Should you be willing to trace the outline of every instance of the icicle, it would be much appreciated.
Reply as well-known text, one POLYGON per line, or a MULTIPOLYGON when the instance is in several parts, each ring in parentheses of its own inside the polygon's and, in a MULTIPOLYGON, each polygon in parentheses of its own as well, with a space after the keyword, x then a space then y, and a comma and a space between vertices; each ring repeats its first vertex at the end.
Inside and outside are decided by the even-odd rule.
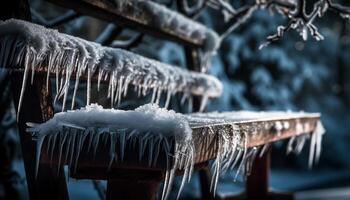
POLYGON ((49 146, 50 152, 50 162, 52 165, 53 161, 52 163, 53 160, 54 152, 57 139, 58 135, 59 134, 54 134, 52 143, 50 147, 49 146))
POLYGON ((71 74, 70 70, 73 68, 71 67, 70 66, 66 72, 66 75, 64 87, 64 96, 63 100, 62 111, 66 110, 65 109, 66 102, 69 88, 70 78, 70 72, 71 74))
POLYGON ((312 168, 314 160, 315 153, 315 149, 316 145, 317 134, 313 133, 311 136, 310 149, 309 156, 309 160, 308 165, 310 169, 312 168))
POLYGON ((72 99, 71 109, 73 110, 74 109, 76 96, 77 91, 79 83, 80 76, 81 72, 80 70, 81 70, 79 66, 76 72, 76 75, 75 79, 76 77, 74 88, 72 99))
POLYGON ((159 105, 160 100, 162 91, 162 88, 158 88, 157 94, 156 101, 155 103, 159 105))
POLYGON ((154 142, 153 144, 154 139, 152 138, 150 138, 148 148, 149 149, 148 156, 148 165, 150 168, 153 160, 153 154, 154 142))
POLYGON ((155 98, 157 93, 157 88, 155 87, 153 87, 152 97, 151 98, 151 102, 149 103, 154 103, 155 102, 155 98))
POLYGON ((185 102, 188 97, 188 94, 187 93, 183 93, 182 96, 180 103, 181 103, 181 106, 184 105, 185 102))
POLYGON ((110 78, 110 93, 109 91, 111 102, 111 108, 112 108, 114 107, 115 91, 116 90, 115 85, 115 76, 113 72, 110 78))
MULTIPOLYGON (((61 140, 62 136, 60 136, 59 152, 58 159, 58 169, 61 169, 60 168, 62 155, 63 149, 63 147, 65 143, 67 136, 69 137, 67 133, 63 132, 62 131, 63 138, 61 142, 61 140)), ((57 174, 59 171, 60 170, 58 170, 57 174)))
MULTIPOLYGON (((17 117, 17 121, 19 120, 19 116, 21 109, 23 99, 26 86, 28 75, 29 71, 28 73, 29 67, 29 58, 30 54, 29 52, 27 56, 26 54, 25 61, 25 65, 23 66, 25 66, 23 78, 21 89, 19 101, 18 106, 17 117)), ((30 48, 27 47, 26 52, 30 51, 30 48)))
POLYGON ((87 81, 87 105, 90 105, 91 89, 91 70, 92 69, 88 68, 88 71, 87 78, 88 76, 87 81))
POLYGON ((188 111, 190 114, 193 110, 193 100, 192 96, 189 97, 188 106, 188 111))
POLYGON ((120 160, 123 161, 124 159, 125 141, 126 143, 125 135, 125 131, 121 131, 120 133, 119 131, 120 140, 119 138, 120 142, 120 160))
POLYGON ((173 93, 169 90, 168 89, 167 93, 165 105, 164 107, 167 108, 169 107, 170 100, 171 98, 171 93, 173 93))
POLYGON ((237 170, 237 172, 235 176, 234 180, 237 180, 240 170, 244 164, 246 159, 247 152, 248 146, 247 147, 248 143, 248 136, 246 132, 244 132, 244 145, 243 156, 240 164, 237 170))
POLYGON ((121 101, 122 91, 123 81, 124 77, 122 75, 119 80, 118 87, 117 101, 117 105, 119 108, 121 101))
POLYGON ((321 122, 319 121, 318 120, 316 127, 316 128, 313 134, 316 134, 317 135, 316 144, 316 151, 315 160, 317 164, 319 161, 320 155, 321 155, 322 139, 323 135, 325 132, 325 130, 321 122))
POLYGON ((287 145, 286 152, 287 155, 291 153, 294 149, 294 145, 293 145, 296 138, 296 136, 294 136, 290 138, 287 145))
MULTIPOLYGON (((56 94, 54 100, 54 104, 63 95, 63 109, 65 109, 70 78, 73 71, 77 75, 76 79, 71 108, 74 108, 75 97, 80 76, 87 76, 87 104, 91 104, 91 79, 95 71, 98 70, 98 91, 99 89, 101 80, 104 80, 114 72, 125 79, 120 81, 118 91, 116 97, 117 103, 120 104, 122 94, 126 96, 129 83, 133 84, 138 91, 139 95, 145 96, 151 87, 156 91, 153 102, 159 103, 162 91, 167 89, 171 96, 178 92, 185 92, 189 94, 200 95, 205 95, 209 97, 219 97, 222 91, 222 85, 218 80, 211 76, 195 72, 191 72, 186 70, 143 57, 124 50, 103 47, 96 43, 86 41, 82 39, 64 34, 59 33, 55 30, 47 29, 41 26, 18 20, 12 19, 0 23, 0 33, 2 40, 0 41, 1 49, 1 62, 2 66, 24 66, 24 75, 18 109, 19 114, 30 69, 32 72, 31 79, 32 81, 36 70, 47 63, 46 85, 48 86, 50 80, 49 75, 55 72, 56 94), (9 35, 6 30, 11 30, 14 34, 9 35)), ((202 35, 201 39, 207 38, 204 45, 206 50, 211 49, 210 51, 216 49, 215 34, 209 31, 206 35, 202 35)), ((167 99, 166 105, 169 104, 170 99, 167 99)))
POLYGON ((36 144, 36 152, 35 167, 35 177, 37 178, 40 161, 41 153, 42 146, 45 138, 45 135, 41 136, 39 136, 39 137, 36 144))

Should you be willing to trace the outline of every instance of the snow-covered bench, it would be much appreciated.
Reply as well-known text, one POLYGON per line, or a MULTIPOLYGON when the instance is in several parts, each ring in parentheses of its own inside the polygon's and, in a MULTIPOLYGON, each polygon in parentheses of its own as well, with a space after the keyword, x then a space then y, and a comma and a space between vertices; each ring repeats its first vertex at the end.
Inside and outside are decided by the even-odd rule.
POLYGON ((203 50, 204 56, 207 59, 216 51, 220 44, 221 40, 216 32, 197 22, 168 8, 153 1, 144 1, 132 0, 128 1, 120 0, 46 0, 53 3, 76 11, 85 15, 91 16, 145 33, 168 40, 172 40, 184 45, 203 50))
POLYGON ((198 113, 184 115, 160 108, 155 104, 149 104, 130 111, 126 111, 103 108, 95 104, 79 110, 59 113, 47 122, 43 124, 29 124, 28 131, 32 133, 37 140, 38 150, 36 157, 36 171, 40 173, 39 162, 53 166, 69 165, 70 176, 80 179, 99 179, 108 180, 107 199, 122 197, 126 199, 154 199, 157 194, 160 182, 165 180, 162 196, 162 200, 168 197, 175 175, 183 175, 179 195, 186 182, 190 180, 194 169, 206 166, 208 161, 213 160, 210 190, 215 192, 220 174, 229 170, 237 169, 237 175, 249 176, 251 174, 259 174, 255 178, 263 176, 258 182, 249 183, 260 187, 260 193, 256 193, 256 189, 247 187, 248 200, 268 195, 267 170, 267 162, 263 163, 265 167, 257 169, 253 168, 253 164, 256 159, 268 158, 270 145, 275 141, 289 139, 287 153, 293 152, 300 153, 307 139, 311 138, 309 166, 318 161, 321 151, 321 142, 324 131, 317 113, 312 114, 301 112, 252 112, 198 113))
MULTIPOLYGON (((164 87, 152 86, 157 90, 151 92, 156 96, 158 92, 167 89, 176 92, 184 92, 187 99, 192 95, 199 95, 205 97, 203 103, 209 97, 215 97, 221 94, 221 86, 215 78, 209 76, 180 69, 141 57, 122 50, 114 50, 102 47, 97 44, 37 27, 26 28, 25 22, 12 23, 10 28, 2 29, 9 37, 1 37, 2 42, 7 41, 1 47, 1 64, 12 70, 13 91, 16 105, 22 105, 18 120, 28 184, 32 199, 67 198, 67 193, 62 168, 49 167, 58 165, 59 159, 51 158, 51 150, 44 142, 40 172, 35 178, 35 159, 38 154, 37 142, 32 142, 30 136, 26 132, 26 122, 41 123, 50 120, 53 116, 53 111, 50 84, 45 75, 58 77, 58 89, 60 93, 57 98, 66 96, 67 80, 77 77, 88 81, 87 94, 89 100, 91 84, 103 79, 98 70, 107 66, 106 74, 110 75, 117 71, 110 63, 123 65, 127 57, 134 57, 138 61, 129 67, 141 68, 139 64, 145 62, 157 70, 153 71, 155 77, 178 74, 180 76, 169 76, 164 87), (88 59, 91 63, 71 63, 66 59, 64 64, 72 68, 62 68, 62 63, 50 62, 55 56, 52 49, 67 53, 69 58, 81 58, 86 57, 86 51, 93 56, 88 59), (24 41, 35 41, 27 44, 18 43, 11 37, 17 34, 24 41), (67 46, 78 50, 78 54, 69 54, 67 46), (15 52, 4 50, 17 43, 15 52), (21 59, 8 59, 15 54, 21 59), (26 45, 32 48, 21 49, 22 45, 26 45), (183 84, 185 80, 190 80, 188 85, 183 84), (20 32, 15 26, 21 24, 20 32), (39 38, 29 36, 41 34, 39 38), (161 67, 165 68, 166 73, 162 73, 161 67), (126 56, 119 57, 112 52, 126 56), (50 44, 48 49, 42 44, 50 44), (23 73, 26 80, 22 81, 23 73), (31 78, 33 83, 29 84, 31 78)), ((230 165, 225 163, 233 163, 223 158, 232 158, 234 148, 227 144, 237 144, 241 148, 235 153, 247 159, 240 160, 243 166, 251 165, 252 158, 259 152, 257 146, 264 145, 263 152, 268 149, 268 144, 274 141, 290 138, 290 150, 298 150, 308 136, 300 133, 318 133, 312 135, 312 149, 318 149, 310 157, 311 164, 315 155, 319 155, 319 149, 321 131, 316 131, 319 114, 267 113, 248 113, 248 116, 235 113, 205 115, 197 114, 182 117, 186 118, 192 131, 193 148, 197 150, 193 156, 196 168, 206 169, 207 162, 214 159, 214 176, 212 185, 215 189, 219 173, 230 165)), ((72 167, 71 176, 78 178, 101 179, 108 180, 108 194, 110 198, 122 195, 126 198, 131 197, 149 199, 155 198, 160 181, 171 177, 166 177, 167 167, 165 160, 159 159, 153 166, 149 165, 149 161, 139 162, 139 150, 130 150, 124 154, 124 162, 113 163, 109 171, 110 161, 110 150, 102 145, 97 147, 100 152, 95 159, 91 159, 91 151, 85 151, 83 144, 77 167, 72 167)), ((267 174, 268 164, 268 154, 262 154, 261 162, 255 162, 247 182, 247 194, 261 197, 268 194, 267 174)), ((205 37, 195 34, 180 36, 166 24, 160 30, 165 38, 181 41, 188 36, 183 44, 208 50, 215 50, 217 41, 211 32, 200 28, 205 37), (210 34, 208 41, 203 40, 210 34)), ((73 2, 71 6, 78 10, 80 5, 82 9, 97 3, 95 6, 83 12, 98 17, 104 13, 117 12, 106 7, 103 1, 92 1, 82 0, 73 2)), ((112 103, 118 102, 120 96, 127 88, 117 89, 119 79, 109 77, 108 82, 112 91, 120 91, 115 93, 111 91, 112 103)), ((138 21, 144 18, 129 18, 128 24, 133 24, 141 29, 153 34, 154 22, 147 24, 138 21)), ((138 71, 138 80, 145 81, 144 87, 140 87, 138 91, 142 94, 146 86, 149 90, 146 74, 151 71, 138 71)), ((204 198, 212 198, 209 187, 203 184, 203 194, 208 193, 204 198)), ((124 15, 116 13, 109 20, 113 20, 124 15)), ((179 175, 185 173, 182 169, 172 173, 179 175)), ((60 155, 55 147, 53 156, 60 155)), ((70 5, 70 1, 66 1, 63 5, 70 5)), ((191 24, 190 20, 180 21, 191 24)), ((136 80, 133 85, 141 85, 136 80)), ((163 10, 166 14, 171 11, 163 10)), ((210 181, 204 179, 203 183, 210 181)))

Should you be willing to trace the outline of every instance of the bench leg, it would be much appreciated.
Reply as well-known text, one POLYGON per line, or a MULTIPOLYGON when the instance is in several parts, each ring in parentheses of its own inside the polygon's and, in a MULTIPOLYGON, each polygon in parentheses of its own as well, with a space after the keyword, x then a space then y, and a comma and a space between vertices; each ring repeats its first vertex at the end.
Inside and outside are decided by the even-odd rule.
POLYGON ((108 180, 107 183, 107 192, 106 199, 109 200, 123 199, 152 200, 156 200, 157 198, 157 193, 159 188, 160 182, 161 181, 147 181, 127 180, 108 180))
POLYGON ((293 200, 294 198, 292 193, 287 193, 273 192, 269 191, 269 179, 270 165, 271 153, 271 149, 270 149, 261 157, 257 157, 253 164, 252 168, 251 173, 247 178, 246 183, 246 199, 249 200, 254 200, 258 199, 263 200, 272 200, 276 199, 281 200, 293 200))
MULTIPOLYGON (((36 75, 33 85, 27 84, 23 100, 21 111, 19 115, 18 124, 19 133, 26 176, 30 199, 34 200, 41 199, 68 199, 67 188, 63 168, 59 169, 59 175, 57 175, 57 169, 51 167, 46 165, 40 165, 39 170, 38 177, 35 177, 35 166, 36 146, 36 142, 32 140, 32 138, 30 134, 26 132, 26 122, 33 122, 40 123, 47 120, 53 116, 53 110, 50 93, 46 89, 46 81, 45 76, 36 75)), ((11 81, 12 91, 14 98, 14 102, 17 109, 23 74, 18 73, 13 73, 11 76, 11 81)))
POLYGON ((269 179, 270 159, 271 155, 270 150, 269 151, 265 153, 262 157, 257 156, 254 162, 251 171, 251 175, 247 176, 246 185, 246 198, 250 200, 257 199, 268 199, 269 193, 269 187, 268 183, 269 179))
POLYGON ((219 197, 216 199, 223 200, 293 200, 294 198, 293 193, 282 192, 278 192, 270 191, 268 182, 269 182, 270 159, 271 157, 271 148, 261 157, 256 157, 251 170, 251 174, 246 178, 246 187, 244 192, 238 195, 227 196, 223 197, 219 197))
POLYGON ((210 171, 208 167, 204 167, 198 171, 199 175, 201 191, 201 199, 206 200, 211 200, 215 199, 214 196, 210 190, 211 175, 210 171))

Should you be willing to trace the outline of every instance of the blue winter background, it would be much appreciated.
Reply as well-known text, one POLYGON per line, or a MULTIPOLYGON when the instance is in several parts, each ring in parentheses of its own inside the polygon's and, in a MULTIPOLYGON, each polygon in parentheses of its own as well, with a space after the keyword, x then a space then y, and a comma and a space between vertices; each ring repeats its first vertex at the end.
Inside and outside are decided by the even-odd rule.
MULTIPOLYGON (((348 187, 350 183, 350 100, 350 22, 335 15, 329 14, 316 22, 320 32, 325 36, 325 41, 317 42, 311 38, 305 43, 297 33, 291 32, 286 34, 282 40, 259 51, 259 45, 264 42, 268 35, 275 33, 277 26, 287 21, 277 14, 273 15, 267 11, 258 11, 244 24, 227 37, 223 42, 221 47, 212 60, 212 64, 209 73, 219 78, 225 86, 223 94, 220 99, 211 100, 208 107, 208 111, 255 110, 302 110, 310 112, 321 112, 322 120, 327 132, 323 140, 320 163, 311 170, 307 169, 308 143, 300 156, 286 155, 284 142, 276 143, 273 150, 271 186, 277 189, 297 191, 334 187, 348 187)), ((146 37, 144 43, 132 51, 169 63, 185 66, 183 48, 179 45, 150 37, 146 37)), ((60 27, 60 31, 93 40, 106 24, 102 22, 88 17, 83 17, 64 26, 60 27)), ((98 199, 97 193, 90 181, 69 180, 69 193, 73 199, 98 199)), ((223 29, 223 16, 218 12, 205 12, 198 20, 219 32, 223 29)), ((48 18, 56 16, 64 9, 36 0, 30 3, 36 10, 48 18)), ((219 184, 219 191, 229 191, 238 190, 244 185, 242 181, 233 182, 234 171, 221 177, 219 184)), ((187 198, 199 195, 198 179, 195 174, 191 183, 185 187, 182 197, 187 198)), ((14 119, 14 109, 8 109, 8 114, 0 128, 1 133, 17 133, 14 127, 3 125, 14 119)), ((15 165, 16 169, 24 176, 20 155, 18 155, 18 160, 15 165)), ((11 140, 19 153, 17 134, 12 134, 11 140)), ((127 103, 141 105, 142 101, 134 100, 127 103)), ((233 1, 239 6, 243 1, 233 1)), ((181 110, 174 104, 173 109, 181 110)))

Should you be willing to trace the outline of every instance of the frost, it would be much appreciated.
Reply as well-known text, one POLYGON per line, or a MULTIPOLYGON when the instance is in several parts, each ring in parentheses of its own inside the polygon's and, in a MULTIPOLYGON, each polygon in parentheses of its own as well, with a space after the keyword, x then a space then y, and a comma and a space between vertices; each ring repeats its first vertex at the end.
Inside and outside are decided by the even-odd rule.
POLYGON ((203 72, 207 71, 210 63, 210 57, 216 52, 219 47, 221 42, 220 38, 217 33, 203 25, 178 13, 167 8, 167 7, 151 1, 137 0, 126 1, 114 0, 109 0, 116 4, 116 8, 122 13, 128 12, 131 18, 142 19, 143 23, 172 33, 173 34, 188 40, 187 38, 198 43, 202 43, 203 55, 203 59, 201 67, 202 71, 203 72))
POLYGON ((178 195, 180 195, 186 181, 190 181, 197 154, 203 151, 202 146, 197 144, 208 138, 215 136, 217 152, 216 157, 212 164, 212 172, 211 189, 215 195, 220 174, 236 168, 235 181, 240 174, 245 176, 250 174, 254 159, 258 156, 262 156, 270 148, 270 143, 258 146, 251 146, 250 140, 264 133, 275 134, 280 134, 284 131, 293 131, 295 136, 290 139, 287 146, 287 153, 300 153, 306 141, 311 137, 311 141, 309 162, 310 166, 320 159, 322 136, 324 132, 321 122, 317 122, 316 128, 312 129, 308 120, 304 121, 299 119, 320 116, 316 114, 309 114, 301 112, 257 112, 243 111, 237 112, 180 114, 160 108, 155 104, 147 104, 131 111, 126 111, 111 109, 105 109, 95 104, 79 110, 57 113, 52 119, 40 125, 29 123, 27 131, 32 133, 37 142, 37 150, 36 165, 38 170, 42 145, 46 142, 48 151, 53 156, 54 149, 59 149, 58 164, 67 164, 73 169, 77 167, 80 153, 84 144, 88 146, 92 160, 98 149, 99 143, 109 144, 110 151, 109 169, 114 162, 124 162, 125 147, 132 143, 138 145, 139 160, 148 159, 148 166, 154 166, 157 162, 158 156, 162 151, 168 156, 166 173, 162 199, 166 199, 169 195, 176 170, 183 170, 184 174, 178 195), (202 131, 192 132, 197 129, 202 131), (310 133, 311 129, 315 131, 310 133))
POLYGON ((143 57, 121 49, 116 49, 102 46, 96 43, 87 41, 76 37, 60 33, 55 30, 47 29, 41 26, 29 23, 24 21, 11 19, 6 21, 0 22, 0 64, 4 67, 24 65, 24 75, 19 104, 18 113, 20 110, 25 86, 30 78, 32 83, 35 71, 40 71, 47 67, 47 84, 49 80, 50 73, 56 74, 56 88, 57 94, 54 100, 63 99, 63 106, 62 110, 64 110, 69 88, 70 80, 75 76, 75 83, 71 108, 74 109, 74 102, 81 75, 87 75, 87 104, 90 104, 91 86, 91 78, 98 79, 98 87, 102 80, 109 83, 108 95, 111 99, 111 107, 115 104, 119 105, 122 97, 126 96, 128 91, 129 85, 134 85, 139 95, 146 96, 151 90, 152 96, 152 102, 159 103, 162 94, 166 92, 166 107, 169 103, 170 99, 175 93, 182 92, 184 96, 190 102, 191 95, 203 96, 204 100, 210 97, 215 97, 220 96, 222 89, 222 85, 219 80, 212 76, 195 72, 190 72, 186 70, 143 57))
POLYGON ((149 167, 157 163, 158 156, 160 151, 164 151, 169 159, 173 159, 172 166, 168 166, 162 197, 166 199, 170 191, 174 176, 176 170, 184 170, 182 185, 179 192, 180 193, 185 182, 190 180, 194 164, 194 148, 192 138, 192 130, 183 115, 160 108, 154 104, 148 104, 131 111, 126 111, 111 109, 103 109, 101 105, 93 104, 78 110, 58 113, 51 119, 45 123, 39 124, 27 123, 31 127, 26 130, 32 133, 37 142, 36 174, 38 171, 41 149, 45 139, 47 137, 48 152, 53 152, 55 145, 59 145, 59 158, 58 165, 66 163, 73 169, 77 167, 79 159, 80 152, 85 141, 89 141, 89 150, 93 151, 93 155, 96 155, 98 144, 103 140, 107 139, 110 146, 110 155, 109 169, 115 161, 123 161, 124 155, 124 149, 128 144, 137 143, 139 147, 139 160, 148 158, 149 167), (116 155, 116 149, 119 145, 120 151, 120 155, 116 155), (171 150, 174 141, 175 143, 174 154, 171 150), (56 144, 57 137, 61 140, 56 144), (67 149, 62 148, 67 145, 67 149), (149 152, 144 151, 149 148, 149 152))
POLYGON ((287 154, 292 152, 299 154, 303 148, 306 141, 311 135, 309 163, 309 167, 312 167, 313 163, 318 162, 321 150, 322 137, 325 131, 320 121, 318 121, 314 132, 309 134, 304 134, 309 132, 311 127, 307 122, 303 122, 298 119, 318 116, 318 114, 310 114, 302 112, 263 112, 241 111, 235 112, 225 112, 197 113, 185 115, 188 120, 191 127, 196 128, 206 126, 208 127, 207 131, 202 132, 203 135, 208 134, 218 134, 218 149, 216 158, 213 163, 212 170, 212 177, 211 188, 215 195, 219 174, 237 167, 237 172, 234 178, 235 181, 239 174, 248 175, 250 174, 253 162, 256 156, 262 157, 271 144, 268 143, 261 146, 248 147, 249 139, 260 136, 258 135, 264 133, 263 129, 278 135, 285 131, 292 130, 297 135, 289 139, 287 147, 287 154), (223 124, 230 124, 229 128, 220 127, 216 132, 213 127, 223 124), (297 119, 295 123, 288 123, 289 119, 297 119))

